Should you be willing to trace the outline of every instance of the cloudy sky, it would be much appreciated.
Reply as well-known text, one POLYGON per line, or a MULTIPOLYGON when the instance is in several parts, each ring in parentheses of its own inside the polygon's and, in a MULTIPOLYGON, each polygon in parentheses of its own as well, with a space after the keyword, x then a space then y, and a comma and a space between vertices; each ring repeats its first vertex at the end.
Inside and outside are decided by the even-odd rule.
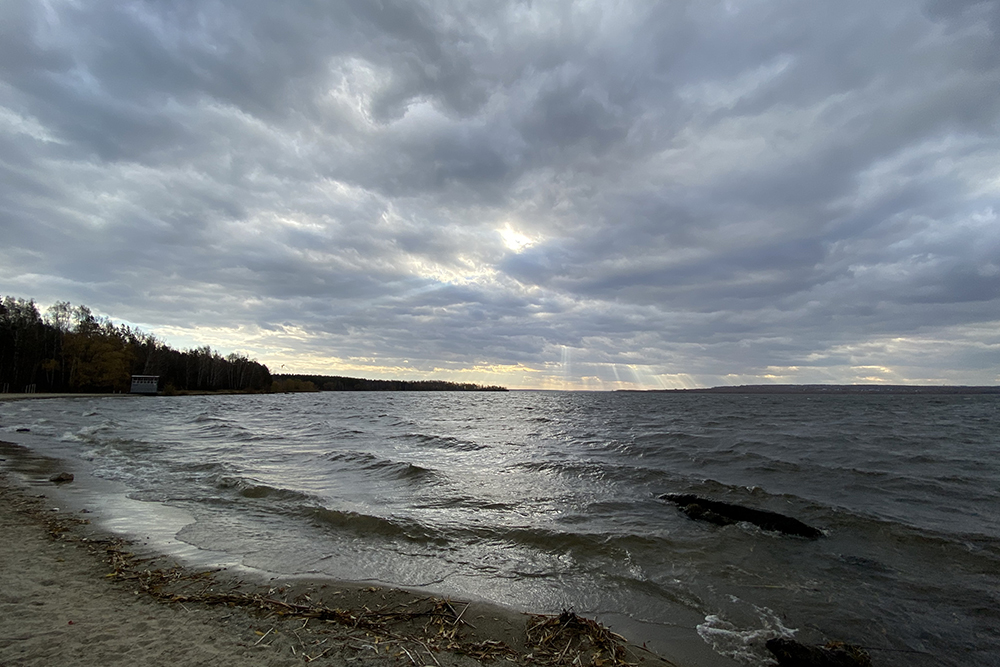
POLYGON ((138 326, 180 349, 207 343, 223 352, 242 351, 280 371, 490 382, 525 388, 659 388, 771 382, 996 384, 1000 375, 1000 0, 663 0, 659 2, 475 2, 460 0, 232 0, 5 0, 0 6, 0 294, 35 299, 42 307, 63 299, 138 326))

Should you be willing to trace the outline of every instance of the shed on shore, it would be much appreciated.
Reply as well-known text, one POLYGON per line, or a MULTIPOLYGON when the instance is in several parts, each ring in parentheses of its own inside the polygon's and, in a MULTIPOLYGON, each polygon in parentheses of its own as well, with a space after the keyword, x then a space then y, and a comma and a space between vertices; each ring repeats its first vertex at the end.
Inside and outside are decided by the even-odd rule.
POLYGON ((132 375, 131 389, 129 393, 136 394, 157 394, 159 377, 158 375, 132 375))

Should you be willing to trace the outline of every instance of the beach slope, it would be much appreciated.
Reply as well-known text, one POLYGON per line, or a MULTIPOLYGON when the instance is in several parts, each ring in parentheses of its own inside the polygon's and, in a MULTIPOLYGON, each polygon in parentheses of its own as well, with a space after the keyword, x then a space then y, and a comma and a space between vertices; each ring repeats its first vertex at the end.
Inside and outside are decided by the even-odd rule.
POLYGON ((138 559, 129 553, 127 544, 93 531, 83 515, 54 510, 42 486, 23 486, 14 475, 0 474, 0 645, 0 666, 57 665, 64 667, 99 665, 193 666, 370 665, 410 665, 416 667, 472 667, 479 664, 590 665, 601 667, 627 663, 655 667, 673 664, 625 643, 593 622, 568 613, 558 616, 534 616, 483 604, 436 599, 418 593, 329 582, 241 582, 223 573, 198 573, 174 566, 161 559, 138 559))

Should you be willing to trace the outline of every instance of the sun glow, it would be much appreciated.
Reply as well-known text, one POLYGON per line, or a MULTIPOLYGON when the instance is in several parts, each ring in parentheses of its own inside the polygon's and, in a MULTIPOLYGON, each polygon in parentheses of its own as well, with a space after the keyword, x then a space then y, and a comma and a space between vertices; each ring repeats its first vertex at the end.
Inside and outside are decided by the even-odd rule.
POLYGON ((503 228, 497 230, 501 237, 505 246, 516 253, 522 252, 527 248, 535 244, 536 240, 514 229, 507 223, 503 228))

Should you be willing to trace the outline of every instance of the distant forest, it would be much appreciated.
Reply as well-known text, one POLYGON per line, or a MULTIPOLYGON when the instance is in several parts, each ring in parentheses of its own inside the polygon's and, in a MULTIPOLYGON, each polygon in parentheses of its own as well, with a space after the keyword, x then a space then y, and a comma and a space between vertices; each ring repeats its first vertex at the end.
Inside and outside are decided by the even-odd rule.
POLYGON ((129 392, 132 374, 160 376, 159 388, 166 393, 177 391, 269 391, 273 382, 267 366, 239 354, 223 356, 206 346, 178 352, 151 335, 124 325, 116 325, 108 318, 95 316, 87 306, 72 307, 69 302, 57 302, 42 315, 34 302, 7 296, 0 303, 0 392, 129 392))
POLYGON ((436 381, 377 380, 317 375, 272 375, 265 365, 236 353, 223 356, 207 346, 181 351, 173 349, 150 334, 124 325, 116 325, 109 318, 96 316, 84 305, 73 307, 69 302, 58 302, 41 314, 34 301, 8 296, 0 300, 0 393, 130 392, 132 375, 159 375, 159 390, 164 393, 189 392, 390 391, 507 391, 504 387, 436 381))
POLYGON ((458 383, 438 381, 372 380, 337 376, 276 374, 274 378, 273 391, 278 392, 322 391, 508 391, 504 386, 486 386, 469 383, 458 383))

